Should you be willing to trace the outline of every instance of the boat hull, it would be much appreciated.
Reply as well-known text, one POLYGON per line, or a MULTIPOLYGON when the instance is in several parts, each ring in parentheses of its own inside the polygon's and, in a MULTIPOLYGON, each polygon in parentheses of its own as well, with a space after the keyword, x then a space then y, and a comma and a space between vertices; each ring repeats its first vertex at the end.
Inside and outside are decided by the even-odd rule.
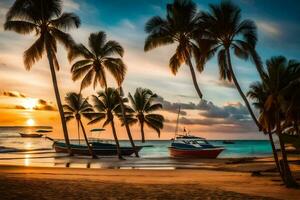
MULTIPOLYGON (((117 149, 112 147, 113 148, 101 148, 100 146, 98 147, 93 147, 93 151, 96 155, 103 156, 110 156, 117 155, 117 149)), ((76 155, 90 155, 90 153, 87 147, 83 146, 75 145, 71 145, 72 152, 76 155)), ((66 146, 64 145, 60 145, 60 143, 54 143, 53 146, 56 152, 59 153, 68 153, 68 150, 66 146)), ((133 154, 134 154, 134 149, 130 147, 122 147, 120 148, 121 152, 121 155, 125 156, 129 156, 133 154)), ((139 152, 142 148, 141 146, 136 146, 136 150, 139 152)))
POLYGON ((31 134, 19 133, 21 137, 30 138, 39 138, 43 136, 43 134, 31 134))
POLYGON ((217 157, 224 149, 225 148, 220 148, 202 149, 182 149, 171 147, 169 147, 169 152, 171 157, 186 157, 203 158, 207 158, 212 159, 217 157))

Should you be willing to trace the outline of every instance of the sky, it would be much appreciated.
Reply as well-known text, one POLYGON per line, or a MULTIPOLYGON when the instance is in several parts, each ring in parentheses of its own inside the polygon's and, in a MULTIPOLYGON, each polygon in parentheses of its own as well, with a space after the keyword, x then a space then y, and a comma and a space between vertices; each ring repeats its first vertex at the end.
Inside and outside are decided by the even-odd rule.
MULTIPOLYGON (((150 88, 161 97, 157 100, 163 104, 164 109, 160 111, 166 118, 160 139, 169 139, 174 136, 175 123, 179 104, 182 108, 179 130, 181 131, 184 127, 196 135, 212 139, 264 139, 263 134, 258 132, 233 84, 219 80, 218 70, 216 59, 212 59, 206 64, 204 72, 197 74, 198 83, 204 95, 204 99, 200 101, 194 89, 188 67, 183 65, 175 77, 168 68, 169 59, 174 51, 174 45, 167 46, 158 48, 145 53, 143 47, 146 36, 144 26, 148 19, 157 15, 164 17, 166 4, 173 1, 159 0, 63 0, 63 8, 65 12, 75 12, 80 18, 82 23, 81 28, 69 31, 77 43, 87 44, 89 33, 101 31, 106 31, 109 40, 117 40, 125 49, 124 61, 128 68, 123 87, 126 93, 133 92, 138 87, 150 88)), ((33 66, 30 71, 25 71, 22 54, 35 40, 35 35, 21 35, 3 30, 3 25, 8 8, 13 4, 14 0, 0 0, 0 126, 15 125, 50 125, 55 127, 54 137, 62 137, 48 63, 45 57, 33 66)), ((242 18, 255 20, 258 30, 258 39, 257 50, 264 61, 272 56, 283 55, 290 59, 300 59, 300 29, 298 25, 300 18, 300 2, 296 0, 287 0, 283 2, 279 0, 236 0, 234 1, 242 10, 242 18)), ((79 82, 72 82, 70 70, 71 65, 68 61, 66 51, 60 45, 57 55, 61 68, 57 75, 62 100, 66 93, 71 91, 79 92, 79 82)), ((233 58, 233 65, 238 79, 245 93, 248 89, 250 84, 259 80, 258 75, 253 64, 233 58)), ((206 11, 210 3, 219 3, 219 0, 195 0, 199 10, 206 11)), ((156 133, 150 129, 146 129, 146 139, 159 139, 156 133)), ((76 137, 75 124, 71 121, 68 125, 71 137, 76 137)), ((116 123, 120 139, 126 139, 125 130, 116 123)), ((140 139, 139 125, 132 127, 134 138, 140 139)), ((92 88, 88 88, 82 92, 86 97, 96 93, 92 88)), ((111 138, 111 132, 108 126, 106 130, 100 137, 111 138)), ((109 86, 116 86, 114 80, 108 77, 109 86)), ((96 91, 102 89, 97 87, 96 91)), ((89 135, 95 137, 99 136, 89 135)))

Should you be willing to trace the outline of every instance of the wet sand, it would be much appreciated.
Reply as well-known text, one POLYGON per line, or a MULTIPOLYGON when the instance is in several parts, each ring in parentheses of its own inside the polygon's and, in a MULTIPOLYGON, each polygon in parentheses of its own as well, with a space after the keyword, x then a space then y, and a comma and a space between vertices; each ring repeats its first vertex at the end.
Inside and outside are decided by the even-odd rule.
POLYGON ((300 194, 300 190, 292 189, 286 189, 281 183, 276 175, 272 174, 266 174, 260 177, 253 177, 250 173, 207 170, 188 170, 184 169, 170 170, 146 170, 136 169, 132 170, 100 169, 82 169, 74 168, 42 167, 2 166, 0 166, 0 189, 1 199, 292 199, 299 199, 300 194))

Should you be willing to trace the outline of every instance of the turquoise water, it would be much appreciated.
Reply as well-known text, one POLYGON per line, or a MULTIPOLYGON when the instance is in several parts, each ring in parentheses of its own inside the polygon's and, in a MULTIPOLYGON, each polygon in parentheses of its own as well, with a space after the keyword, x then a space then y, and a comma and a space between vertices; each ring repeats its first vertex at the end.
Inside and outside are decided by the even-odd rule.
MULTIPOLYGON (((215 145, 224 146, 225 150, 218 157, 225 158, 253 157, 268 156, 272 154, 272 150, 269 141, 265 140, 233 140, 235 144, 223 144, 223 141, 211 140, 210 142, 215 145)), ((52 149, 52 142, 44 138, 21 138, 17 132, 27 132, 33 130, 29 128, 6 128, 0 127, 0 147, 3 147, 31 150, 34 149, 52 149)), ((145 143, 136 142, 136 145, 148 145, 153 147, 144 147, 140 153, 140 157, 167 157, 169 156, 167 147, 170 146, 171 141, 163 140, 152 140, 145 143)), ((128 146, 131 144, 127 141, 121 141, 120 144, 124 146, 128 146)), ((77 143, 78 141, 74 139, 73 143, 77 143)), ((0 153, 2 149, 0 148, 0 153)))

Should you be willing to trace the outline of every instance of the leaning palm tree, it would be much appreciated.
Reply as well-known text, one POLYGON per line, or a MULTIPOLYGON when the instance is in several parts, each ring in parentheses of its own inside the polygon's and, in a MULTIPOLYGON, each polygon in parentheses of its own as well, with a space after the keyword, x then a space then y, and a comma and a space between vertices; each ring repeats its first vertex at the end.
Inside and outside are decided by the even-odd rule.
POLYGON ((145 124, 150 128, 154 130, 158 133, 158 136, 160 136, 160 131, 163 127, 163 124, 164 118, 162 115, 158 114, 153 114, 152 112, 156 111, 162 108, 162 104, 160 103, 155 103, 155 99, 157 98, 157 95, 152 92, 151 90, 142 88, 137 88, 133 96, 129 93, 129 99, 131 103, 133 111, 134 114, 131 115, 129 120, 130 124, 134 124, 138 122, 139 122, 140 126, 141 134, 141 138, 143 143, 145 142, 145 138, 144 127, 145 124))
POLYGON ((196 4, 189 0, 174 0, 173 4, 167 4, 166 8, 167 10, 167 14, 166 18, 162 18, 158 16, 153 17, 146 23, 145 30, 148 35, 145 41, 144 50, 148 51, 160 46, 171 44, 175 44, 177 45, 175 53, 171 58, 169 62, 169 66, 173 74, 175 75, 182 64, 186 64, 189 68, 192 78, 194 86, 199 97, 202 98, 202 93, 198 85, 196 76, 195 71, 192 60, 193 56, 195 57, 196 68, 200 72, 204 71, 200 60, 196 58, 199 57, 199 49, 194 40, 194 36, 199 34, 201 32, 199 28, 200 27, 196 4))
POLYGON ((210 58, 217 52, 217 56, 219 69, 220 79, 224 80, 233 81, 239 93, 248 109, 251 116, 260 130, 261 127, 246 97, 241 88, 234 71, 231 60, 232 59, 231 52, 240 59, 248 60, 250 58, 254 63, 262 79, 264 78, 264 74, 261 60, 255 49, 257 40, 257 29, 255 23, 250 20, 241 20, 241 9, 229 1, 223 1, 219 4, 215 5, 210 4, 210 12, 203 12, 201 17, 205 25, 205 31, 203 35, 199 35, 197 41, 201 47, 202 52, 201 57, 202 62, 206 62, 210 58), (206 44, 203 48, 202 44, 206 44))
POLYGON ((89 119, 93 113, 93 108, 91 104, 89 104, 87 98, 83 98, 81 94, 73 93, 75 92, 71 92, 66 95, 65 100, 66 104, 64 105, 63 106, 65 112, 64 113, 66 120, 66 121, 70 121, 72 119, 76 119, 77 125, 77 129, 79 141, 80 143, 80 131, 79 127, 80 127, 83 133, 85 141, 87 145, 89 152, 93 158, 97 158, 97 157, 94 153, 92 148, 88 140, 84 126, 82 122, 82 117, 85 117, 89 119))
POLYGON ((70 35, 63 31, 66 31, 73 27, 78 28, 80 24, 79 17, 72 13, 62 13, 62 4, 61 0, 16 0, 15 2, 9 10, 6 17, 6 21, 4 25, 4 30, 11 30, 21 34, 29 34, 34 33, 38 38, 31 47, 28 48, 24 53, 24 63, 26 70, 30 70, 33 65, 46 53, 49 63, 56 99, 62 125, 65 140, 69 150, 69 153, 72 154, 70 146, 66 122, 63 114, 63 110, 58 87, 55 70, 59 70, 59 64, 56 56, 57 48, 57 42, 63 44, 68 50, 72 47, 74 43, 70 35))
POLYGON ((117 90, 113 88, 107 88, 103 91, 98 92, 97 96, 92 96, 94 104, 94 110, 95 112, 93 118, 89 123, 90 124, 98 123, 99 122, 103 120, 105 120, 103 124, 103 128, 109 124, 111 125, 113 136, 116 144, 117 150, 117 152, 119 159, 123 159, 121 154, 120 147, 119 143, 115 126, 115 116, 119 117, 121 112, 120 103, 118 95, 119 95, 117 90))
POLYGON ((289 167, 285 145, 283 139, 284 123, 285 125, 287 120, 286 116, 287 112, 284 108, 284 105, 293 103, 291 101, 288 103, 290 96, 293 96, 293 92, 291 90, 295 83, 298 83, 298 89, 300 85, 299 83, 300 75, 300 62, 289 60, 282 56, 274 57, 266 61, 267 68, 264 79, 261 84, 263 85, 263 92, 264 98, 260 95, 263 112, 267 113, 266 123, 262 123, 261 125, 268 124, 269 130, 273 128, 278 136, 281 150, 282 158, 282 162, 280 162, 280 166, 282 173, 283 180, 287 187, 293 187, 297 185, 297 184, 293 178, 289 167))
POLYGON ((268 96, 268 92, 266 87, 263 83, 259 82, 256 82, 250 85, 250 89, 247 94, 247 96, 254 100, 253 104, 255 108, 259 110, 260 114, 258 120, 264 132, 264 133, 268 134, 272 149, 273 155, 277 170, 283 179, 283 177, 282 170, 281 170, 277 152, 274 142, 273 135, 273 131, 276 125, 275 124, 275 120, 274 116, 275 108, 269 109, 268 112, 265 108, 265 103, 267 100, 268 96))
MULTIPOLYGON (((107 88, 107 78, 106 71, 108 71, 116 81, 119 87, 119 91, 123 90, 121 86, 124 80, 126 71, 126 66, 123 61, 120 57, 123 57, 124 51, 123 47, 116 41, 111 40, 107 41, 105 32, 101 31, 99 32, 90 34, 88 43, 89 49, 82 44, 76 45, 76 47, 69 51, 69 60, 71 61, 79 57, 82 58, 73 64, 71 70, 72 74, 72 78, 74 81, 78 80, 82 78, 81 85, 81 90, 93 84, 94 90, 98 84, 102 87, 107 88), (116 58, 114 55, 120 56, 116 58)), ((132 137, 128 123, 124 120, 125 125, 128 136, 130 141, 133 148, 136 149, 132 137)), ((125 119, 124 105, 122 99, 121 91, 119 94, 119 99, 121 103, 121 108, 122 114, 125 119)), ((135 149, 135 154, 138 158, 138 153, 135 149)))

